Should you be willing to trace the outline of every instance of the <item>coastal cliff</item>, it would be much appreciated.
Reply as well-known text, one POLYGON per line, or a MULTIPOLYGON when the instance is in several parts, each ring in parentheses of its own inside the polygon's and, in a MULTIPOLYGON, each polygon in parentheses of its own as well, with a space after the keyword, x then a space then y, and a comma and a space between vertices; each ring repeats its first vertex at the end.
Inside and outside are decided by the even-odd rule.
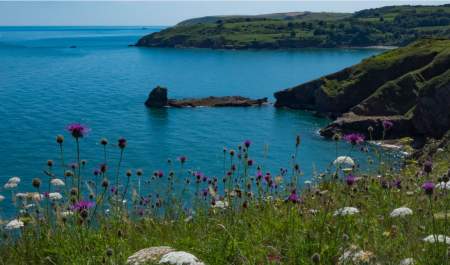
POLYGON ((367 135, 369 126, 374 129, 372 137, 376 139, 383 137, 381 124, 383 120, 391 120, 395 126, 385 137, 390 138, 397 138, 405 136, 429 136, 439 138, 450 129, 450 39, 424 39, 402 48, 395 49, 367 59, 356 65, 298 86, 274 93, 276 100, 275 106, 311 110, 328 114, 334 117, 340 117, 320 132, 323 136, 330 137, 336 133, 343 133, 353 131, 358 131, 367 135))
POLYGON ((333 13, 295 12, 248 16, 214 16, 190 19, 158 32, 142 37, 135 45, 142 47, 188 47, 222 49, 272 49, 313 47, 314 48, 351 47, 386 46, 403 46, 423 37, 450 37, 450 5, 432 6, 408 6, 389 6, 380 8, 363 10, 352 14, 348 13, 333 13))

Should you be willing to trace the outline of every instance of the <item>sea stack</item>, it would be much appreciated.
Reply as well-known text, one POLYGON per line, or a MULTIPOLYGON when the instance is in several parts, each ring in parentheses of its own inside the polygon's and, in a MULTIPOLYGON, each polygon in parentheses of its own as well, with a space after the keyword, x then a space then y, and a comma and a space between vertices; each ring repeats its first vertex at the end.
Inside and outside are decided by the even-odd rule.
POLYGON ((167 92, 167 88, 159 86, 156 86, 150 93, 145 103, 147 107, 157 108, 161 108, 167 106, 168 104, 167 92))

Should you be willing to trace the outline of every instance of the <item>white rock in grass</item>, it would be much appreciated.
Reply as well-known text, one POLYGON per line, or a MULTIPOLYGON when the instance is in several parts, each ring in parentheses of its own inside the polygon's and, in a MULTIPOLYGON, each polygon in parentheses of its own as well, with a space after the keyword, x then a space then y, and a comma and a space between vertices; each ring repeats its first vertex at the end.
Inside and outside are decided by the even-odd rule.
POLYGON ((153 247, 142 249, 134 253, 134 254, 127 258, 127 265, 142 265, 146 264, 150 262, 156 263, 160 260, 162 256, 168 253, 175 251, 175 250, 170 247, 166 246, 160 246, 156 247, 153 247))
POLYGON ((24 226, 24 223, 21 221, 17 219, 13 219, 15 220, 11 220, 5 227, 6 230, 11 230, 18 229, 24 226))
POLYGON ((346 165, 353 167, 355 164, 354 160, 351 157, 347 156, 339 156, 334 160, 333 165, 337 166, 346 165))
POLYGON ((450 182, 441 182, 437 184, 436 184, 435 188, 437 189, 444 190, 450 190, 450 182))
POLYGON ((402 260, 401 260, 399 265, 414 265, 415 263, 414 259, 412 258, 407 258, 402 260))
POLYGON ((413 213, 413 211, 409 208, 405 207, 401 207, 396 209, 395 209, 390 213, 390 217, 402 217, 406 216, 414 214, 413 213))
POLYGON ((181 265, 204 265, 204 263, 200 261, 193 255, 189 253, 181 251, 175 251, 164 255, 159 262, 159 264, 181 265))
POLYGON ((63 180, 59 179, 55 179, 57 178, 53 179, 52 178, 51 183, 52 185, 57 187, 58 186, 65 186, 65 184, 63 180))
POLYGON ((357 208, 353 207, 346 207, 339 209, 334 212, 334 216, 342 216, 353 215, 359 213, 359 210, 357 208))
POLYGON ((431 243, 445 243, 449 245, 450 245, 450 237, 443 235, 429 235, 423 239, 424 242, 431 243))

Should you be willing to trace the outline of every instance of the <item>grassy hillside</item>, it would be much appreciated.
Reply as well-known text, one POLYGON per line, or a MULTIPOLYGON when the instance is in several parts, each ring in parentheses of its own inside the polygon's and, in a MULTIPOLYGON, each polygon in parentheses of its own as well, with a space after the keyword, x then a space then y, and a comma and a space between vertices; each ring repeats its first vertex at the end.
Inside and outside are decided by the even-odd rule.
MULTIPOLYGON (((57 149, 61 151, 61 161, 47 162, 46 174, 27 182, 15 177, 8 180, 2 192, 2 207, 13 207, 14 216, 0 222, 0 264, 29 265, 83 265, 87 264, 124 265, 178 264, 191 265, 330 265, 392 265, 405 264, 438 265, 449 264, 449 186, 440 182, 449 180, 449 136, 430 144, 423 154, 427 162, 411 159, 402 171, 391 170, 392 159, 378 153, 376 148, 364 141, 344 143, 336 139, 336 153, 341 154, 341 145, 351 144, 355 147, 348 156, 369 148, 379 155, 366 158, 377 168, 377 173, 371 174, 358 166, 358 160, 355 165, 330 163, 328 170, 309 176, 302 175, 302 165, 297 164, 302 155, 301 138, 292 139, 293 156, 290 165, 279 172, 265 172, 263 161, 252 161, 255 155, 252 143, 248 140, 234 150, 223 152, 223 172, 216 172, 216 177, 196 171, 195 161, 180 157, 179 161, 167 162, 171 171, 150 173, 138 169, 125 171, 121 166, 122 159, 127 160, 129 147, 125 139, 119 139, 118 144, 110 144, 104 137, 101 142, 105 149, 105 159, 100 151, 99 156, 105 163, 91 175, 91 165, 79 159, 73 164, 65 165, 63 159, 72 145, 86 144, 83 135, 88 129, 83 126, 83 130, 71 130, 72 139, 57 138, 57 149), (128 259, 135 251, 156 246, 169 246, 174 249, 191 253, 204 262, 160 262, 162 255, 141 255, 142 260, 128 259)), ((82 159, 85 154, 77 152, 82 159)))
MULTIPOLYGON (((392 132, 391 137, 420 135, 438 137, 442 136, 449 129, 450 97, 450 39, 424 39, 404 47, 389 51, 367 59, 356 65, 298 86, 275 93, 277 107, 285 107, 314 110, 327 113, 344 114, 344 118, 340 119, 332 125, 331 133, 339 129, 359 130, 367 134, 367 127, 381 119, 395 119, 402 123, 402 126, 395 126, 400 131, 392 132)), ((381 138, 381 131, 376 135, 381 138)))
POLYGON ((396 6, 365 10, 351 14, 298 12, 253 16, 215 16, 188 20, 165 30, 145 36, 138 41, 137 46, 162 47, 191 47, 240 49, 261 48, 275 49, 280 48, 327 47, 368 46, 382 45, 391 46, 402 46, 424 36, 445 37, 450 37, 450 4, 440 6, 396 6))

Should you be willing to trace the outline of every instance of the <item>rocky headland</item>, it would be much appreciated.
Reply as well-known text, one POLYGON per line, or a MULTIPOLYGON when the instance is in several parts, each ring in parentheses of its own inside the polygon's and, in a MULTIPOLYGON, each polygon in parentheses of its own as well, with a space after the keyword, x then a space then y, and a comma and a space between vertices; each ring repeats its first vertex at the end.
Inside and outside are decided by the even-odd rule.
POLYGON ((416 40, 426 36, 441 37, 450 37, 450 5, 430 6, 414 6, 402 5, 362 10, 354 13, 306 12, 294 12, 270 14, 251 16, 213 16, 190 19, 168 28, 145 36, 138 40, 135 46, 148 47, 186 47, 224 49, 278 49, 311 47, 316 48, 394 46, 404 46, 416 40))
POLYGON ((201 98, 175 99, 170 99, 167 97, 168 92, 167 88, 158 86, 150 92, 145 104, 148 107, 154 108, 169 107, 167 106, 180 108, 187 107, 203 107, 201 106, 210 107, 244 107, 259 106, 263 105, 268 104, 268 98, 255 99, 251 99, 246 97, 236 96, 231 96, 215 97, 213 96, 201 98))
POLYGON ((423 39, 402 48, 391 50, 364 60, 360 63, 337 72, 297 86, 287 89, 275 93, 276 102, 274 107, 286 107, 296 109, 311 110, 332 117, 336 120, 320 131, 322 136, 331 137, 337 133, 360 132, 373 139, 395 139, 407 136, 415 138, 425 138, 430 137, 440 139, 450 128, 450 39, 423 39), (382 123, 386 120, 392 121, 393 127, 384 135, 382 123))

